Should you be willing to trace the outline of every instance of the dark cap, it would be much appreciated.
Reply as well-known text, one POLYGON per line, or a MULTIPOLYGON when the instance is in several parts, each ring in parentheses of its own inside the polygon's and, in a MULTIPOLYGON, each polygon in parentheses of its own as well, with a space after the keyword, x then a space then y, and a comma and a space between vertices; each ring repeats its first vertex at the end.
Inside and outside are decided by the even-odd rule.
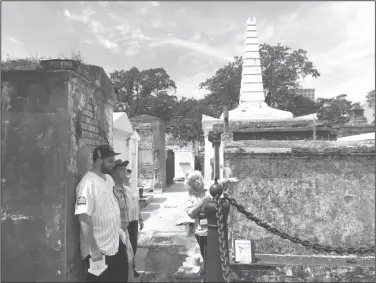
POLYGON ((113 149, 110 145, 106 144, 104 144, 96 147, 93 152, 93 159, 95 160, 98 158, 104 158, 111 157, 121 154, 119 153, 115 153, 113 149))
POLYGON ((121 166, 127 167, 129 163, 129 161, 127 160, 123 162, 121 159, 119 159, 115 161, 115 165, 114 165, 113 169, 115 169, 119 167, 123 167, 121 166))

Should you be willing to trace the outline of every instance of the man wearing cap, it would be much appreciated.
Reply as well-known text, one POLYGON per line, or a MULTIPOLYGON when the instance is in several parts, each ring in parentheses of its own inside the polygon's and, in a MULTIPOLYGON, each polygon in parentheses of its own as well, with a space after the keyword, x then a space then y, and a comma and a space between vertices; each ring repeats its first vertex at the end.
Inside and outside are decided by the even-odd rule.
POLYGON ((103 259, 104 255, 107 269, 98 276, 92 274, 88 272, 86 278, 87 282, 127 282, 128 278, 128 269, 126 267, 128 262, 125 244, 126 242, 126 236, 121 227, 120 211, 118 202, 114 194, 114 181, 110 175, 111 171, 114 166, 115 158, 119 153, 115 153, 111 146, 107 145, 100 145, 93 150, 93 165, 92 170, 85 174, 78 185, 76 191, 76 198, 75 214, 78 216, 81 228, 80 239, 81 255, 88 269, 90 257, 93 262, 103 259))

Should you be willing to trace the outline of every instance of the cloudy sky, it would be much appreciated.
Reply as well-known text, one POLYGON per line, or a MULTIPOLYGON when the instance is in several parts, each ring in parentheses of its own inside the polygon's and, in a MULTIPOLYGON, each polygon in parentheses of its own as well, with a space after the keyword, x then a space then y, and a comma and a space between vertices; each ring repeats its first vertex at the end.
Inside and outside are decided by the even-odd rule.
POLYGON ((367 92, 375 88, 375 4, 371 2, 253 2, 249 1, 237 2, 216 1, 208 2, 199 1, 175 2, 152 1, 148 2, 41 2, 3 2, 1 19, 2 23, 2 58, 8 54, 12 58, 22 58, 30 54, 41 56, 55 56, 59 53, 70 54, 75 51, 80 51, 88 63, 102 66, 108 73, 117 69, 128 69, 134 66, 141 70, 149 68, 164 67, 170 76, 177 84, 179 96, 202 96, 205 92, 199 89, 198 85, 235 56, 242 56, 243 50, 245 23, 248 17, 256 17, 261 43, 277 44, 279 42, 292 48, 302 48, 308 51, 308 58, 313 61, 322 76, 318 79, 306 79, 303 83, 303 87, 316 88, 316 97, 332 97, 346 92, 351 100, 363 101, 367 92))

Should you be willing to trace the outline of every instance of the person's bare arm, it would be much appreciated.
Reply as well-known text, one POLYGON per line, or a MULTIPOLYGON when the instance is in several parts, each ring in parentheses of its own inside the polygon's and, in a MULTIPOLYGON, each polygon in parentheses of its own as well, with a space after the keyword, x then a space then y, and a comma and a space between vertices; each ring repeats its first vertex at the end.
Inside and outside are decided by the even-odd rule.
POLYGON ((85 214, 81 214, 78 216, 82 231, 84 237, 87 241, 90 251, 90 255, 93 260, 94 261, 102 259, 102 255, 99 249, 96 241, 93 234, 93 227, 92 223, 91 218, 89 215, 85 214))
POLYGON ((211 198, 208 196, 205 197, 205 198, 196 205, 193 205, 191 201, 189 199, 187 207, 187 212, 188 216, 192 218, 193 219, 197 216, 199 212, 202 208, 202 207, 207 200, 211 198))
POLYGON ((88 182, 79 184, 76 190, 76 197, 77 197, 75 209, 75 213, 78 217, 83 235, 86 242, 89 247, 90 256, 94 261, 102 259, 102 255, 99 249, 93 233, 93 226, 91 216, 94 210, 95 206, 94 196, 93 191, 93 182, 88 182))

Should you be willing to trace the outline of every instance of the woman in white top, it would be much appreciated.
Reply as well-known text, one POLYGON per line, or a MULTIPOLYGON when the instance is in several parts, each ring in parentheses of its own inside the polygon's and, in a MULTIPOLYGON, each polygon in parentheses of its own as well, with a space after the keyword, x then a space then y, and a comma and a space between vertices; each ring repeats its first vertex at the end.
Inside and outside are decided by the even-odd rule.
MULTIPOLYGON (((127 168, 127 172, 125 176, 124 189, 126 197, 126 202, 128 210, 129 219, 128 230, 129 235, 131 244, 133 249, 134 257, 137 251, 138 231, 139 229, 142 230, 144 226, 143 220, 141 217, 141 212, 139 206, 139 197, 133 192, 130 181, 132 170, 128 169, 127 168)), ((133 265, 134 277, 139 277, 140 275, 135 269, 135 261, 133 261, 133 265)))
POLYGON ((187 189, 189 196, 186 207, 188 216, 195 220, 195 224, 194 226, 196 239, 200 247, 200 251, 203 259, 204 264, 203 269, 201 272, 204 273, 205 269, 207 238, 208 227, 207 226, 207 220, 205 215, 203 212, 203 208, 206 201, 212 198, 204 188, 204 183, 202 175, 199 171, 193 171, 186 175, 185 188, 187 189))

